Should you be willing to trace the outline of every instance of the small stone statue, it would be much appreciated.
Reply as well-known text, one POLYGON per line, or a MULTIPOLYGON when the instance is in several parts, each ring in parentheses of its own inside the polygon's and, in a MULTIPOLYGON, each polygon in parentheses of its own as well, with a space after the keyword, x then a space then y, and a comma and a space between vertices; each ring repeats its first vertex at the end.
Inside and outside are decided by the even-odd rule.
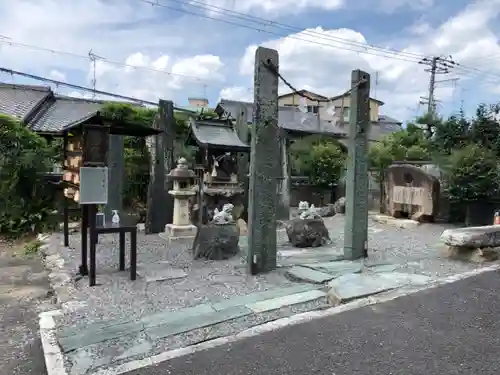
POLYGON ((321 217, 318 212, 314 205, 311 205, 308 209, 301 212, 300 215, 300 219, 304 220, 307 219, 320 219, 321 217))
POLYGON ((298 211, 299 217, 303 212, 307 212, 305 211, 309 210, 309 203, 306 201, 300 201, 298 207, 298 211))
POLYGON ((228 204, 224 204, 222 210, 220 211, 216 208, 215 208, 212 222, 215 224, 230 224, 234 223, 233 214, 232 212, 234 208, 234 205, 230 203, 226 203, 228 204))

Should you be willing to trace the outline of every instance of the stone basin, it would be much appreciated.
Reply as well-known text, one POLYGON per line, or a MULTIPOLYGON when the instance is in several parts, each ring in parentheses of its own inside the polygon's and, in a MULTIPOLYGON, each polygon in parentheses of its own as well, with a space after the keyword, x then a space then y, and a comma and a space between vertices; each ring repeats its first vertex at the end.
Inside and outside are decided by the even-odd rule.
POLYGON ((451 246, 473 248, 483 248, 500 247, 500 225, 490 225, 488 226, 483 226, 463 228, 448 229, 443 232, 441 236, 441 239, 446 245, 451 246))

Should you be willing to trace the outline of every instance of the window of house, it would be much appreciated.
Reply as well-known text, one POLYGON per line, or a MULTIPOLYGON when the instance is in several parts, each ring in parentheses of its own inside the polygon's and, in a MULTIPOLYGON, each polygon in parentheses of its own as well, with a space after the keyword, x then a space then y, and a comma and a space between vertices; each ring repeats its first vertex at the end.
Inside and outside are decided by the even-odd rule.
POLYGON ((343 121, 349 121, 350 115, 350 108, 348 107, 344 107, 343 110, 343 121))
POLYGON ((319 111, 319 106, 315 106, 309 105, 307 106, 307 110, 309 113, 313 113, 317 114, 319 111))

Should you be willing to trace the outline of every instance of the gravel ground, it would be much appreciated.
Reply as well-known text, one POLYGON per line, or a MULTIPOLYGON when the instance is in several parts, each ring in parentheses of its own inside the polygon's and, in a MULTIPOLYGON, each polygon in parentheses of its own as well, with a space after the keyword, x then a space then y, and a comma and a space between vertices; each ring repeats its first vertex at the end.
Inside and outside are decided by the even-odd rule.
POLYGON ((54 309, 55 307, 48 298, 50 294, 50 289, 46 271, 40 259, 34 255, 29 257, 21 256, 21 249, 17 255, 11 245, 0 240, 0 360, 1 366, 0 375, 47 375, 42 347, 39 335, 38 314, 43 311, 54 309))
MULTIPOLYGON (((135 281, 130 281, 128 272, 118 272, 118 235, 101 236, 97 250, 97 287, 89 288, 87 279, 75 280, 72 287, 66 288, 65 293, 58 293, 60 302, 70 302, 66 307, 75 305, 74 301, 83 301, 73 309, 66 308, 66 313, 61 319, 62 325, 85 324, 100 320, 128 317, 133 318, 160 311, 175 310, 224 298, 228 298, 292 284, 284 276, 284 269, 279 269, 271 273, 255 277, 246 275, 243 255, 229 261, 215 262, 192 261, 188 248, 180 246, 167 247, 166 242, 157 235, 146 235, 138 233, 138 263, 149 264, 161 261, 168 261, 175 267, 183 268, 188 274, 187 278, 170 281, 147 283, 140 278, 135 281)), ((410 229, 399 229, 385 224, 371 223, 369 233, 369 265, 386 264, 398 264, 398 271, 423 274, 430 276, 445 276, 468 271, 477 267, 477 265, 455 262, 441 258, 439 248, 439 235, 450 225, 426 224, 410 229)), ((66 269, 75 274, 79 264, 80 234, 76 233, 70 237, 71 250, 54 244, 62 242, 62 234, 55 234, 52 240, 52 250, 64 258, 66 269)), ((341 249, 343 245, 343 215, 325 219, 334 247, 341 249)), ((285 235, 281 230, 279 234, 279 243, 285 242, 285 235)))

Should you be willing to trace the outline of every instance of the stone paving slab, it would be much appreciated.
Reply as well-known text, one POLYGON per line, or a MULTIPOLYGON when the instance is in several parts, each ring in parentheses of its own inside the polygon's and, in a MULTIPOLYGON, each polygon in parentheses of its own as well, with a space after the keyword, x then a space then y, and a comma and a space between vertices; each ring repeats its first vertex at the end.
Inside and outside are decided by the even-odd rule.
POLYGON ((118 338, 125 335, 133 333, 137 333, 144 329, 144 327, 141 323, 132 321, 132 322, 114 325, 96 331, 92 330, 85 331, 77 334, 65 337, 59 337, 58 340, 59 344, 64 352, 69 352, 82 347, 118 338))
POLYGON ((262 301, 251 304, 245 305, 254 312, 257 313, 276 310, 283 307, 296 305, 302 303, 306 303, 320 299, 324 299, 326 304, 326 298, 327 294, 325 292, 318 290, 314 290, 306 292, 300 293, 262 301))
MULTIPOLYGON (((144 330, 155 337, 165 337, 174 332, 180 333, 205 326, 208 321, 210 325, 240 316, 241 311, 252 314, 253 310, 244 306, 251 306, 256 303, 268 300, 272 301, 271 306, 276 305, 276 300, 290 295, 294 296, 316 290, 318 287, 307 283, 284 288, 278 288, 208 304, 203 304, 170 312, 163 312, 147 315, 137 320, 133 320, 125 318, 91 324, 84 327, 73 327, 62 329, 57 336, 63 352, 69 352, 78 348, 83 347, 118 338, 118 337, 140 332, 144 330)), ((256 308, 266 311, 263 306, 267 305, 263 303, 256 308)), ((309 301, 306 294, 301 296, 305 302, 309 301)), ((302 298, 298 298, 298 302, 293 302, 298 304, 302 298)), ((287 301, 285 297, 282 301, 287 301)))
POLYGON ((305 264, 302 266, 309 268, 322 272, 333 275, 338 276, 345 274, 356 273, 360 273, 363 268, 363 261, 333 261, 331 262, 325 262, 311 263, 305 264))
POLYGON ((428 276, 415 274, 411 274, 399 272, 386 272, 376 274, 380 277, 399 283, 401 287, 411 285, 419 286, 428 284, 434 280, 433 278, 428 276))
POLYGON ((379 265, 367 267, 367 271, 371 272, 376 273, 393 272, 400 267, 401 267, 401 265, 393 264, 382 264, 384 265, 379 265))
POLYGON ((329 302, 333 304, 347 303, 352 300, 366 297, 399 288, 412 285, 425 285, 433 281, 433 278, 427 276, 395 272, 386 272, 388 273, 366 274, 350 274, 341 276, 329 282, 328 285, 329 289, 328 294, 329 302))
POLYGON ((286 272, 287 276, 294 280, 298 280, 312 283, 317 284, 321 284, 331 280, 335 278, 335 275, 315 270, 307 267, 299 266, 295 266, 286 272))
POLYGON ((397 280, 392 280, 375 275, 359 274, 351 274, 349 275, 344 275, 329 282, 328 285, 329 289, 328 296, 330 303, 335 304, 346 303, 352 300, 367 297, 376 294, 395 289, 401 286, 401 282, 397 280))
POLYGON ((247 305, 261 301, 271 299, 283 297, 288 295, 292 295, 298 293, 305 292, 318 289, 316 288, 318 287, 310 284, 300 284, 289 287, 277 288, 261 292, 254 293, 243 296, 236 297, 228 299, 213 303, 210 305, 217 311, 219 311, 230 307, 237 306, 242 306, 247 305))
POLYGON ((219 323, 252 314, 252 310, 242 306, 236 306, 223 310, 194 316, 146 329, 145 332, 151 339, 155 340, 178 334, 187 332, 196 329, 210 326, 219 323))
POLYGON ((143 324, 144 328, 148 329, 163 325, 175 323, 177 321, 181 321, 185 319, 190 319, 195 317, 202 316, 216 312, 216 310, 209 304, 201 304, 193 307, 186 308, 171 312, 162 312, 144 316, 140 319, 140 323, 143 324))

